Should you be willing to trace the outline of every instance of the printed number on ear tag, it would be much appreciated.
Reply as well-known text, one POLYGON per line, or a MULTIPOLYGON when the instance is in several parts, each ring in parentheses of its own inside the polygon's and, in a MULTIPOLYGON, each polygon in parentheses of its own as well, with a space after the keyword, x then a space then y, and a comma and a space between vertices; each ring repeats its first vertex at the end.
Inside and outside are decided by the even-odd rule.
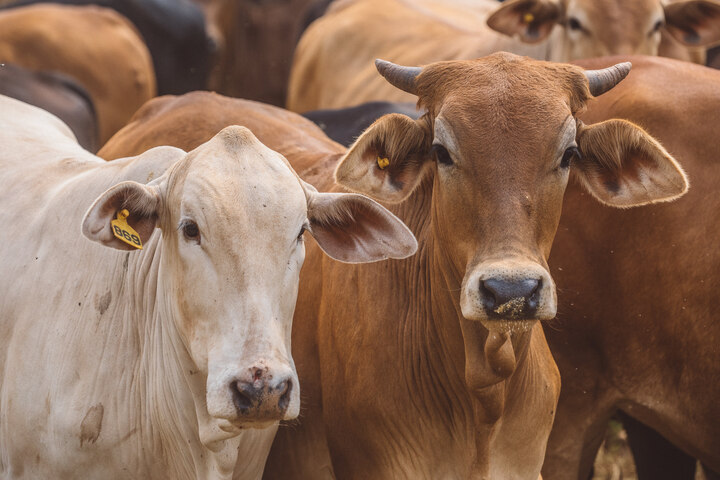
POLYGON ((117 219, 110 222, 115 236, 122 241, 138 249, 142 249, 142 243, 138 234, 133 228, 129 226, 126 219, 129 215, 128 210, 124 209, 117 213, 117 219))
POLYGON ((389 164, 390 163, 388 158, 384 157, 383 158, 379 157, 377 159, 378 167, 381 169, 385 169, 389 164))

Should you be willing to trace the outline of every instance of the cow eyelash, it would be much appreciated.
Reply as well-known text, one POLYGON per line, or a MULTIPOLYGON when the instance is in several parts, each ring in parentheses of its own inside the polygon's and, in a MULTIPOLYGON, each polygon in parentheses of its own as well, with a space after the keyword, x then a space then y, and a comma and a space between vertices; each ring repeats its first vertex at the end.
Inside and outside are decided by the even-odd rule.
POLYGON ((199 228, 196 222, 192 220, 187 219, 180 222, 178 229, 182 230, 184 236, 186 240, 196 242, 200 245, 200 240, 201 238, 199 228))

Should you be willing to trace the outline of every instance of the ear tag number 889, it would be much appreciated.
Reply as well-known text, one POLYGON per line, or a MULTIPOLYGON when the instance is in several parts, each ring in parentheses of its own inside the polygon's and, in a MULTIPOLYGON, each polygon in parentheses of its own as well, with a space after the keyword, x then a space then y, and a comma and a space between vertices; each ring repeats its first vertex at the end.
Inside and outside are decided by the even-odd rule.
POLYGON ((126 219, 129 215, 129 211, 126 208, 117 213, 117 219, 111 221, 111 227, 116 238, 138 249, 142 249, 142 243, 138 234, 133 228, 129 226, 126 219))

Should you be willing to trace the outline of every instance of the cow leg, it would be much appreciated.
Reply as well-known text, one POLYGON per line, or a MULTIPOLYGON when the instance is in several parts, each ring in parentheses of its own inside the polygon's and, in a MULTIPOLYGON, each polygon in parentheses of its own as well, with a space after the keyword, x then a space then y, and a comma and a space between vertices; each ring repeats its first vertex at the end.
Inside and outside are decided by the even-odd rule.
POLYGON ((618 415, 626 431, 630 448, 632 452, 636 467, 638 480, 695 480, 696 460, 676 447, 657 432, 631 417, 620 411, 618 415))
POLYGON ((615 411, 614 403, 609 400, 590 399, 588 393, 578 396, 566 395, 563 389, 559 402, 554 424, 550 436, 542 473, 545 478, 556 480, 569 480, 588 479, 593 467, 594 461, 604 438, 607 427, 607 422, 615 411))

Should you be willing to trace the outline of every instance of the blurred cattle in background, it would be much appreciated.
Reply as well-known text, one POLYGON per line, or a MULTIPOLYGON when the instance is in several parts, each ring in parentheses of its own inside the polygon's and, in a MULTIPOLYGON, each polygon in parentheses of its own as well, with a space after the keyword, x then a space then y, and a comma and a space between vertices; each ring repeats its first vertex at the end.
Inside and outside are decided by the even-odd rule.
POLYGON ((35 71, 56 71, 71 76, 89 92, 94 104, 97 115, 100 144, 104 143, 111 135, 124 126, 138 108, 155 95, 155 79, 150 54, 136 30, 128 20, 113 10, 94 6, 81 7, 47 4, 37 5, 0 11, 0 63, 13 63, 35 71))
POLYGON ((311 120, 322 129, 328 137, 347 147, 351 146, 360 134, 380 117, 390 113, 399 113, 416 120, 425 112, 417 109, 414 103, 369 102, 357 106, 344 109, 315 110, 303 113, 302 116, 311 120))
MULTIPOLYGON (((716 290, 720 282, 720 252, 712 241, 720 226, 720 198, 715 194, 720 176, 715 140, 720 134, 720 71, 669 59, 634 57, 632 74, 615 89, 591 104, 582 119, 589 124, 611 118, 625 118, 642 126, 655 137, 681 162, 692 184, 688 194, 677 202, 649 207, 642 212, 602 209, 578 187, 568 189, 550 264, 560 290, 558 318, 545 332, 562 376, 563 385, 544 469, 548 479, 572 480, 587 478, 609 417, 618 409, 657 431, 692 456, 700 459, 709 470, 720 471, 720 383, 712 380, 720 377, 720 319, 717 310, 716 290)), ((656 466, 646 479, 679 479, 667 459, 653 452, 643 460, 656 466)), ((598 68, 620 61, 616 58, 578 62, 586 68, 598 68)))
POLYGON ((509 54, 497 54, 479 60, 436 63, 419 69, 378 62, 378 68, 391 84, 415 95, 428 113, 416 121, 397 113, 382 117, 361 135, 334 171, 337 182, 349 189, 370 194, 388 204, 414 230, 419 242, 418 254, 407 261, 357 267, 321 264, 317 271, 324 278, 312 301, 298 303, 294 330, 304 332, 304 343, 294 345, 295 356, 311 358, 318 371, 301 373, 306 386, 321 386, 321 392, 304 388, 304 395, 322 405, 322 413, 309 411, 296 427, 280 430, 266 468, 266 478, 330 478, 333 469, 337 478, 489 478, 538 479, 559 393, 559 378, 538 321, 555 317, 555 286, 545 262, 554 236, 570 168, 584 182, 587 194, 607 204, 625 207, 676 198, 686 190, 685 177, 675 162, 654 140, 631 123, 614 120, 587 127, 574 119, 589 97, 607 91, 629 71, 626 63, 603 71, 585 72, 577 67, 535 61, 509 54), (332 465, 320 449, 326 433, 332 465))
POLYGON ((215 51, 214 41, 207 35, 203 11, 190 0, 13 0, 7 3, 6 7, 14 8, 41 3, 49 3, 71 5, 95 5, 112 9, 126 17, 138 30, 150 51, 157 80, 157 91, 159 95, 183 93, 207 88, 207 82, 215 51))
POLYGON ((324 11, 330 0, 275 0, 267 1, 245 0, 196 0, 205 10, 210 29, 219 46, 218 61, 210 80, 209 89, 231 96, 261 101, 284 107, 292 57, 297 42, 307 25, 324 11))
POLYGON ((11 64, 0 65, 0 94, 5 95, 41 108, 57 116, 70 127, 81 146, 87 150, 94 152, 98 149, 98 131, 95 111, 92 100, 86 90, 74 80, 66 75, 55 72, 36 72, 11 64))
POLYGON ((298 178, 285 158, 265 146, 245 127, 229 126, 190 152, 167 146, 151 149, 137 156, 106 162, 80 148, 63 122, 39 109, 0 95, 0 161, 2 221, 0 264, 4 273, 0 303, 0 398, 0 467, 5 478, 118 478, 259 480, 278 422, 298 416, 301 392, 290 351, 291 324, 305 251, 303 232, 309 231, 326 254, 352 263, 410 256, 418 245, 409 229, 375 201, 357 194, 320 193, 298 178))
MULTIPOLYGON (((380 58, 407 65, 421 65, 436 61, 475 58, 496 51, 508 51, 541 59, 563 61, 609 54, 657 54, 663 32, 673 36, 687 48, 696 49, 720 40, 720 3, 716 0, 691 0, 663 6, 659 0, 584 0, 569 3, 565 0, 511 0, 501 3, 491 0, 346 0, 331 5, 326 14, 309 27, 298 45, 292 68, 288 96, 288 108, 295 111, 345 107, 369 101, 412 101, 411 97, 384 84, 375 74, 371 61, 380 58)), ((698 57, 674 46, 666 50, 688 59, 698 57)))

